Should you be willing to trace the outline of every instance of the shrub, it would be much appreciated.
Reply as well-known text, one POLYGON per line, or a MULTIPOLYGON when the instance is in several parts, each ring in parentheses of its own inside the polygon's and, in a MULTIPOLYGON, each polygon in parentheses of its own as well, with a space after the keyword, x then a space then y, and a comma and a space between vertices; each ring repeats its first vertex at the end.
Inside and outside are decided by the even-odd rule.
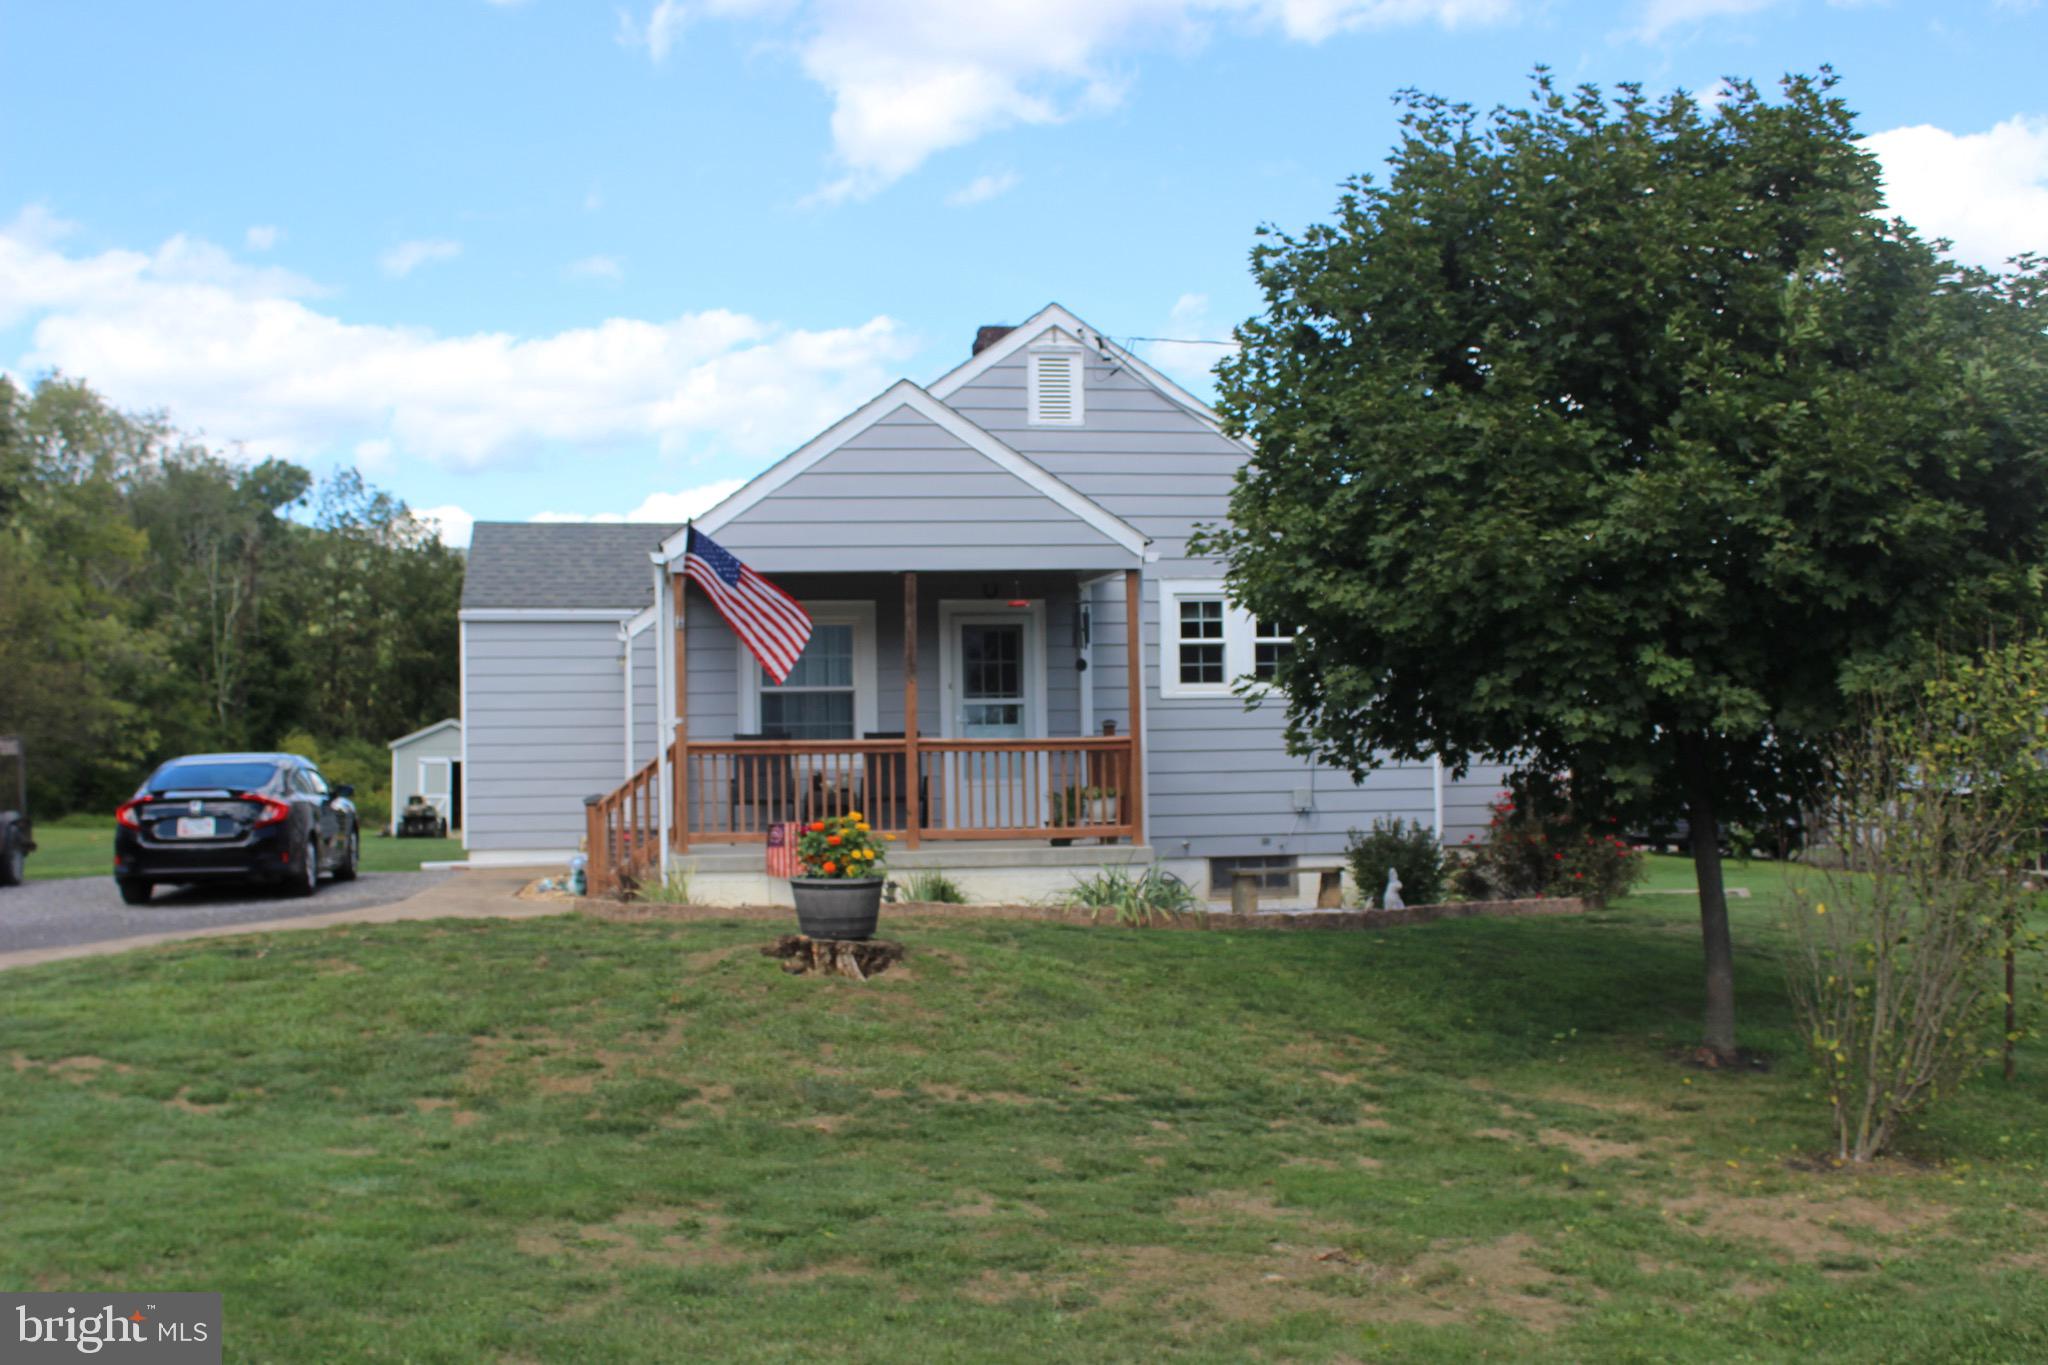
POLYGON ((933 870, 913 873, 904 880, 901 887, 902 899, 907 901, 946 904, 967 904, 967 896, 944 872, 933 870))
POLYGON ((2042 689, 2048 689, 2048 655, 2009 650, 1977 664, 1943 663, 1943 673, 1917 695, 1872 699, 1862 728, 1835 744, 1819 806, 1820 833, 1830 858, 1798 888, 1786 917, 1798 950, 1790 956, 1790 991, 1831 1108, 1839 1158, 1862 1163, 1886 1151, 1904 1122, 1951 1094, 1980 1062, 2021 1031, 2008 1003, 2013 976, 2000 988, 2000 958, 2040 941, 2025 931, 2024 867, 2038 848, 2042 802, 2042 689))
POLYGON ((1173 920, 1198 908, 1199 903, 1193 892, 1178 877, 1155 867, 1134 878, 1125 868, 1110 868, 1092 877, 1077 879, 1076 885, 1060 899, 1066 905, 1090 910, 1097 919, 1110 912, 1119 925, 1142 925, 1173 920))
POLYGON ((1484 894, 1506 900, 1545 896, 1577 896, 1599 905, 1624 894, 1646 874, 1646 857, 1618 835, 1616 819, 1591 816, 1576 809, 1567 782, 1552 775, 1518 772, 1493 807, 1486 841, 1471 841, 1471 885, 1484 887, 1484 894))
POLYGON ((1419 823, 1409 823, 1396 819, 1376 819, 1368 832, 1350 831, 1346 855, 1362 903, 1375 905, 1386 887, 1389 869, 1398 872, 1403 900, 1416 906, 1441 902, 1447 873, 1446 861, 1436 831, 1419 823))
POLYGON ((672 869, 665 882, 656 877, 633 887, 630 899, 637 902, 669 904, 686 906, 691 904, 691 874, 687 869, 672 869))

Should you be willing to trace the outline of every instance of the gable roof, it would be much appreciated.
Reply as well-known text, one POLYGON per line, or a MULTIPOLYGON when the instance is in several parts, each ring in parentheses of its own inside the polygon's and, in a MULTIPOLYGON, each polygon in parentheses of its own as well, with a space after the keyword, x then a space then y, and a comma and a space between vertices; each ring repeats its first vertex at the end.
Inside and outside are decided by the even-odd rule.
POLYGON ((1212 429, 1227 436, 1215 411, 1174 381, 1055 302, 1050 304, 938 379, 928 388, 931 394, 944 402, 990 369, 1040 340, 1047 332, 1058 330, 1068 332, 1133 374, 1212 429))
POLYGON ((386 748, 395 749, 411 742, 425 738, 450 728, 460 728, 460 719, 450 718, 435 723, 389 742, 386 748))
POLYGON ((667 523, 529 523, 477 522, 472 530, 461 601, 461 609, 611 609, 629 614, 648 604, 653 595, 648 556, 680 528, 667 523))
MULTIPOLYGON (((862 433, 898 411, 911 410, 1133 555, 1142 555, 1147 539, 1144 534, 910 381, 902 380, 760 474, 695 521, 699 530, 712 535, 862 433)), ((687 545, 680 528, 661 545, 659 557, 665 562, 681 557, 687 545)))

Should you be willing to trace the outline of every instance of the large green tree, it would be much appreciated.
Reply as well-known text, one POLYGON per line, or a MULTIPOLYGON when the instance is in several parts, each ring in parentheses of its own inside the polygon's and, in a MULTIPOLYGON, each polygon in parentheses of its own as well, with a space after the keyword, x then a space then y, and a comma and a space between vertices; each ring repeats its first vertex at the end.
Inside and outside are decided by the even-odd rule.
POLYGON ((1777 98, 1732 82, 1718 102, 1558 88, 1540 72, 1531 105, 1487 113, 1410 92, 1387 176, 1350 181, 1332 221, 1293 236, 1267 230, 1253 257, 1266 308, 1239 329, 1241 352, 1220 369, 1221 412, 1258 450, 1205 549, 1227 556, 1234 595, 1261 617, 1299 622, 1302 635, 1283 679, 1291 742, 1352 769, 1435 754, 1497 757, 1572 774, 1574 790, 1619 812, 1688 816, 1693 832, 1706 963, 1705 1045, 1724 1055, 1736 1047, 1730 936, 1715 835, 1718 824, 1770 815, 1798 798, 1820 739, 1843 720, 1846 694, 1920 660, 1927 641, 1974 618, 2036 615, 2048 538, 2048 368, 2040 271, 2029 261, 2003 276, 1958 268, 1901 222, 1885 220, 1877 163, 1862 147, 1831 76, 1786 79, 1777 98))

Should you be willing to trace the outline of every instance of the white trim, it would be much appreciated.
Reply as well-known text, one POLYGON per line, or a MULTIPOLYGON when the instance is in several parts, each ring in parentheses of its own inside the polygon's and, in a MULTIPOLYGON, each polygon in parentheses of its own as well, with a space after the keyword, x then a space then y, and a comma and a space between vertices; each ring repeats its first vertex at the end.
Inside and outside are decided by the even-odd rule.
POLYGON ((629 620, 637 614, 634 608, 466 608, 458 612, 459 621, 491 622, 496 621, 606 621, 621 622, 629 620))
MULTIPOLYGON (((1148 542, 1143 534, 910 381, 903 380, 752 480, 694 522, 699 530, 712 535, 809 469, 855 436, 905 407, 926 419, 1133 555, 1141 557, 1148 542)), ((665 541, 657 553, 657 562, 673 562, 687 547, 687 532, 682 530, 665 541)))
MULTIPOLYGON (((673 785, 668 758, 670 746, 676 738, 674 641, 677 630, 686 630, 687 588, 679 605, 674 602, 668 573, 657 559, 651 565, 655 595, 651 608, 658 620, 671 622, 671 629, 656 630, 656 696, 655 700, 657 785, 657 836, 660 877, 665 886, 671 873, 671 832, 680 813, 674 810, 673 785), (670 607, 678 608, 671 619, 670 607)), ((683 756, 688 771, 686 751, 683 756)))
POLYGON ((1076 343, 1061 341, 1035 345, 1029 350, 1027 370, 1027 421, 1031 426, 1085 426, 1086 351, 1076 343), (1066 416, 1049 417, 1042 408, 1044 363, 1055 356, 1066 364, 1068 406, 1066 416))
POLYGON ((629 637, 636 636, 643 633, 655 624, 658 612, 657 605, 651 604, 621 624, 622 631, 629 637))
POLYGON ((1445 830, 1444 826, 1445 812, 1443 763, 1440 754, 1431 754, 1432 781, 1433 821, 1438 844, 1443 845, 1445 830))
POLYGON ((431 725, 389 742, 387 747, 394 750, 400 746, 436 733, 449 727, 460 727, 461 721, 457 718, 449 718, 431 725))
POLYGON ((989 369, 1011 358, 1019 350, 1035 342, 1048 330, 1056 327, 1079 336, 1083 342, 1131 372, 1220 435, 1249 450, 1249 444, 1227 436, 1214 410, 1163 374, 1056 303, 1048 305, 999 340, 931 383, 928 391, 941 401, 949 400, 958 390, 972 383, 989 369))
POLYGON ((1238 619, 1244 616, 1229 602, 1223 579, 1158 579, 1158 674, 1160 695, 1166 699, 1232 698, 1232 686, 1238 670, 1232 668, 1233 656, 1249 657, 1249 627, 1238 630, 1238 619), (1178 651, 1179 598, 1213 598, 1224 600, 1224 681, 1217 683, 1191 684, 1180 682, 1178 651), (1244 634, 1244 640, 1232 639, 1235 634, 1244 634), (1167 650, 1168 643, 1175 645, 1172 651, 1167 650))
MULTIPOLYGON (((460 825, 463 851, 468 853, 470 824, 466 815, 467 799, 475 773, 469 763, 468 745, 469 729, 466 723, 468 694, 467 645, 467 623, 458 616, 458 690, 459 718, 462 722, 460 744, 465 775, 462 818, 460 825)), ((394 823, 397 817, 394 809, 394 823)))
MULTIPOLYGON (((1230 599, 1225 581, 1217 578, 1157 580, 1159 695, 1164 699, 1220 699, 1262 695, 1270 690, 1271 682, 1256 678, 1256 618, 1230 599), (1186 684, 1179 679, 1179 614, 1176 606, 1178 599, 1220 597, 1224 602, 1224 682, 1218 683, 1186 684)), ((1280 637, 1266 637, 1269 642, 1280 637)))
POLYGON ((1026 738, 1048 738, 1047 655, 1045 636, 1046 606, 1044 599, 1031 599, 1027 608, 992 607, 987 599, 941 599, 938 605, 940 644, 940 737, 959 738, 955 684, 961 672, 957 626, 966 622, 1007 624, 1026 619, 1025 642, 1027 653, 1022 665, 1031 693, 1026 699, 1026 738))
MULTIPOLYGON (((800 604, 816 624, 851 624, 854 632, 854 740, 878 727, 878 677, 876 631, 876 602, 869 600, 804 599, 800 604)), ((760 729, 761 668, 750 652, 741 648, 736 730, 740 733, 758 733, 760 729)))

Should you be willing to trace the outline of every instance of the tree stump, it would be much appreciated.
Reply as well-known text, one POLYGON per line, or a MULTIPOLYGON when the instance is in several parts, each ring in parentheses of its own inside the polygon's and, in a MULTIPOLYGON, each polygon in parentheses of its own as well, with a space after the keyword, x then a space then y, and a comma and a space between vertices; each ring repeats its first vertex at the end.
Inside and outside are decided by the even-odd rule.
POLYGON ((838 976, 864 981, 905 958, 905 949, 902 944, 883 940, 838 940, 816 939, 800 934, 789 934, 762 948, 763 955, 780 959, 783 970, 795 974, 812 974, 838 976))

